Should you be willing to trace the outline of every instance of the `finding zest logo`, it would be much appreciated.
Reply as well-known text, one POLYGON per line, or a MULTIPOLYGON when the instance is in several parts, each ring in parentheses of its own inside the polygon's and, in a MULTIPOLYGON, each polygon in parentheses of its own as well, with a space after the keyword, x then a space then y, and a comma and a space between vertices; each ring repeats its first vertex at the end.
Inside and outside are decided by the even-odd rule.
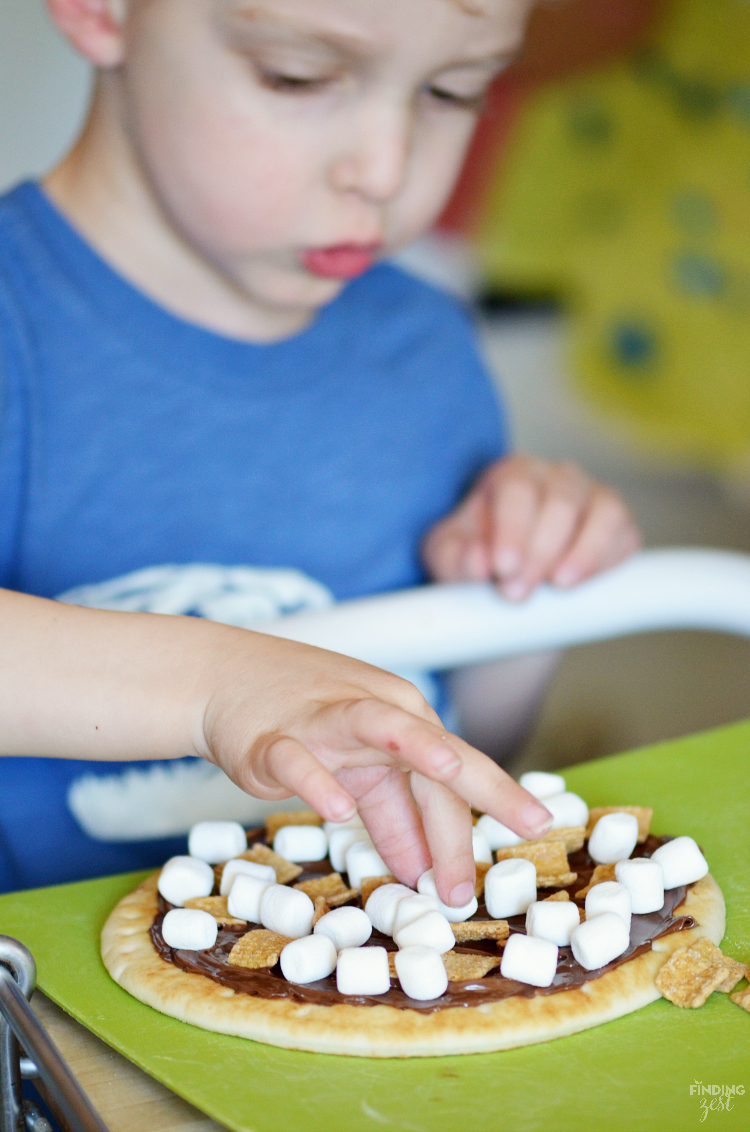
POLYGON ((745 1092, 745 1085, 723 1085, 715 1084, 705 1085, 700 1081, 694 1079, 694 1083, 689 1086, 690 1096, 696 1095, 700 1097, 699 1106, 702 1112, 701 1121, 705 1121, 709 1111, 728 1111, 735 1107, 732 1098, 736 1096, 743 1096, 745 1092))

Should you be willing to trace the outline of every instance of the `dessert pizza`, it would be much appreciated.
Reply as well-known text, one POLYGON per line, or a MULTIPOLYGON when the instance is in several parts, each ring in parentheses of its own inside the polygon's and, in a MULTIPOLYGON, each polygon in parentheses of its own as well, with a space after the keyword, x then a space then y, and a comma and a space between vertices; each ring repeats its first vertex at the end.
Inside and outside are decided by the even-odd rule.
POLYGON ((461 909, 441 904, 430 869, 413 892, 391 877, 360 823, 325 823, 312 811, 272 815, 265 828, 247 832, 230 822, 201 823, 190 832, 189 856, 174 858, 116 906, 102 931, 102 956, 111 976, 133 996, 164 1013, 196 1026, 290 1048, 360 1056, 403 1057, 486 1052, 544 1041, 594 1026, 635 1010, 664 995, 681 1006, 698 1006, 714 989, 732 991, 747 970, 717 949, 724 932, 724 900, 697 845, 691 838, 657 838, 649 833, 650 810, 627 806, 588 811, 583 801, 563 788, 544 798, 557 826, 537 842, 525 842, 486 814, 475 824, 476 898, 461 909))

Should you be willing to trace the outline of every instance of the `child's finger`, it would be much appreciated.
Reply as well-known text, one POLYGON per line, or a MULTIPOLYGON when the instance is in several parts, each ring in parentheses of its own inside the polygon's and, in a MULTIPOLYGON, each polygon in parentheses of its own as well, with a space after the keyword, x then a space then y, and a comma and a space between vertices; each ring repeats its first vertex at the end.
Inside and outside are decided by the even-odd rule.
MULTIPOLYGON (((357 799, 359 812, 378 851, 395 876, 403 883, 415 888, 419 878, 432 864, 421 819, 410 790, 408 776, 395 768, 389 768, 374 785, 361 794, 350 776, 353 772, 342 772, 342 781, 357 799)), ((354 771, 355 776, 361 781, 361 776, 354 771)))
POLYGON ((550 577, 555 568, 572 546, 587 515, 588 500, 591 494, 591 485, 587 479, 571 470, 571 475, 557 475, 548 485, 537 515, 535 525, 530 537, 526 557, 519 573, 504 586, 504 593, 513 600, 522 600, 544 580, 550 577))
POLYGON ((475 866, 472 848, 472 823, 470 807, 448 788, 412 773, 411 780, 412 791, 419 806, 426 838, 435 872, 435 878, 440 898, 448 905, 459 907, 469 902, 474 894, 475 866))
POLYGON ((433 528, 425 540, 422 550, 423 559, 432 578, 442 582, 469 581, 487 581, 491 574, 490 554, 487 542, 488 518, 485 498, 482 493, 475 492, 471 494, 455 512, 433 528))
POLYGON ((239 785, 255 796, 271 798, 287 797, 296 794, 327 820, 342 821, 352 817, 356 811, 356 804, 331 773, 303 744, 288 736, 278 736, 255 748, 252 760, 246 760, 247 775, 253 782, 240 781, 239 785))
POLYGON ((557 585, 565 587, 575 585, 601 570, 611 568, 639 549, 641 545, 641 536, 631 517, 627 508, 617 495, 605 488, 597 486, 594 491, 587 515, 572 545, 552 574, 552 580, 557 585))
MULTIPOLYGON (((521 571, 526 560, 541 501, 541 486, 535 477, 518 473, 501 476, 496 484, 491 504, 492 522, 491 548, 493 571, 501 583, 504 592, 521 571)), ((513 592, 508 592, 507 596, 513 597, 513 592)))

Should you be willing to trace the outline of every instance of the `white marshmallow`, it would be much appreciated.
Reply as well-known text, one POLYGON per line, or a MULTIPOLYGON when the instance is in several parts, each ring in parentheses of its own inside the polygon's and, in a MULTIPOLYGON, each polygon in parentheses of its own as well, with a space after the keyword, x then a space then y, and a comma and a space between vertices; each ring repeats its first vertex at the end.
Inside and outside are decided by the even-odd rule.
POLYGON ((629 931, 621 916, 613 912, 605 912, 581 923, 571 934, 571 945, 574 957, 581 966, 588 970, 593 970, 604 966, 623 953, 629 945, 629 931))
POLYGON ((488 913, 492 918, 496 919, 525 913, 532 902, 536 901, 536 868, 532 862, 523 858, 502 860, 489 869, 485 877, 485 901, 488 913))
POLYGON ((635 858, 615 863, 615 874, 618 882, 627 888, 631 897, 631 909, 633 914, 643 914, 659 910, 664 905, 664 879, 662 867, 659 862, 646 858, 635 858))
POLYGON ((421 1001, 439 998, 447 990, 448 980, 445 966, 439 952, 430 946, 415 945, 407 947, 396 954, 395 959, 396 972, 402 989, 408 997, 421 1001))
POLYGON ((323 829, 317 826, 291 825, 279 828, 275 835, 272 850, 291 862, 311 861, 320 861, 327 855, 328 847, 327 837, 323 829))
POLYGON ((397 908, 401 901, 414 895, 413 891, 403 884, 384 884, 373 890, 366 903, 364 910, 374 928, 386 935, 392 936, 394 929, 394 920, 397 908))
POLYGON ((624 884, 616 881, 600 882, 588 891, 585 900, 585 913, 588 920, 606 912, 613 912, 621 917, 630 931, 632 905, 630 892, 624 884))
POLYGON ((194 857, 184 856, 176 856, 167 861, 162 869, 158 882, 158 890, 165 900, 177 907, 182 907, 187 899, 211 895, 214 885, 215 879, 213 870, 210 865, 194 857))
POLYGON ((579 925, 580 920, 577 906, 571 901, 554 901, 544 900, 531 902, 526 912, 526 932, 528 936, 545 939, 559 946, 569 946, 571 931, 579 925))
POLYGON ((394 935, 402 928, 427 912, 434 910, 439 911, 439 901, 434 897, 428 895, 414 894, 399 900, 396 906, 393 929, 390 934, 394 935))
POLYGON ((336 968, 337 956, 336 949, 332 941, 325 935, 313 935, 295 939, 282 950, 280 957, 281 970, 285 978, 292 983, 305 984, 326 978, 336 968))
POLYGON ((390 874, 390 870, 380 856, 372 843, 368 841, 355 841, 346 852, 346 871, 348 875, 350 887, 361 889, 362 880, 366 877, 373 877, 386 876, 390 874))
POLYGON ((347 948, 354 948, 362 946, 370 937, 372 933, 372 924, 369 917, 362 909, 354 907, 341 907, 325 914, 315 925, 314 934, 326 936, 331 940, 337 952, 347 948))
POLYGON ((329 821, 325 821, 322 828, 329 839, 331 834, 337 830, 350 829, 364 829, 364 824, 359 814, 355 814, 353 817, 341 822, 329 821))
POLYGON ((664 877, 664 888, 668 889, 692 883, 706 876, 709 870, 708 863, 694 839, 688 836, 680 836, 660 846, 652 855, 651 860, 656 861, 662 866, 664 877))
POLYGON ((551 829, 555 829, 579 826, 587 827, 589 815, 588 807, 584 800, 572 792, 564 792, 544 799, 543 804, 550 812, 553 818, 551 829))
POLYGON ((475 828, 472 835, 472 842, 474 861, 483 863, 492 864, 493 860, 492 852, 489 843, 485 834, 481 829, 475 828))
POLYGON ((445 916, 438 911, 432 910, 423 914, 400 929, 394 936, 394 941, 400 949, 402 948, 421 945, 433 948, 442 954, 452 949, 455 945, 455 938, 449 922, 445 916))
POLYGON ((207 912, 196 909, 174 908, 166 914, 162 922, 162 934, 166 943, 173 948, 198 951, 214 947, 218 933, 218 924, 215 918, 207 912))
POLYGON ((462 906, 450 906, 443 903, 438 894, 434 876, 434 869, 430 868, 420 877, 416 888, 420 894, 431 896, 437 901, 439 911, 452 923, 462 922, 470 918, 478 910, 478 901, 474 897, 466 904, 462 906))
POLYGON ((635 816, 628 813, 616 812, 603 815, 596 823, 588 841, 588 851, 593 860, 600 864, 612 864, 629 858, 635 847, 638 836, 638 822, 635 816))
POLYGON ((228 911, 230 915, 258 924, 261 923, 261 900, 267 889, 275 885, 275 882, 242 872, 235 875, 228 896, 228 911))
POLYGON ((510 847, 519 844, 523 838, 488 814, 484 814, 478 820, 474 829, 484 833, 491 850, 510 847))
POLYGON ((223 869, 220 890, 220 895, 229 895, 235 877, 242 873, 272 883, 276 882, 276 873, 272 866, 258 863, 240 858, 235 858, 227 862, 223 869))
POLYGON ((344 995, 369 996, 385 994, 390 988, 390 973, 386 948, 374 946, 372 947, 348 948, 339 953, 336 974, 338 992, 344 995))
POLYGON ((210 864, 217 864, 240 855, 247 850, 247 838, 243 828, 238 822, 222 821, 206 821, 198 823, 191 828, 188 839, 188 851, 190 855, 210 864))
POLYGON ((544 938, 528 936, 520 933, 512 933, 506 942, 500 967, 501 973, 503 977, 539 987, 551 986, 555 975, 558 958, 558 948, 556 944, 544 938))
MULTIPOLYGON (((260 907, 260 921, 265 928, 291 938, 298 938, 311 934, 314 906, 309 896, 300 890, 281 885, 275 884, 267 887, 261 898, 260 907)), ((237 884, 243 878, 238 878, 237 884)))
POLYGON ((527 772, 520 777, 518 784, 538 799, 543 800, 551 796, 565 792, 566 786, 565 780, 561 775, 544 772, 527 772))
POLYGON ((332 867, 336 872, 343 873, 346 868, 345 856, 351 845, 356 841, 363 841, 373 844, 366 829, 351 827, 342 829, 334 829, 329 836, 329 855, 332 867))

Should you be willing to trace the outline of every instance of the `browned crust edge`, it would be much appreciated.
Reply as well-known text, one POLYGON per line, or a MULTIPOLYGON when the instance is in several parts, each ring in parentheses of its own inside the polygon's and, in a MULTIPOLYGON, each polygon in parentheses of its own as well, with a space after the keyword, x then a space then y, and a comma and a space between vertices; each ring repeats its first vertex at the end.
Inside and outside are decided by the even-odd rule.
POLYGON ((469 1008, 451 1008, 428 1014, 386 1006, 363 1007, 340 1003, 330 1007, 250 997, 222 986, 201 975, 185 972, 160 958, 148 934, 157 909, 157 873, 118 903, 104 926, 101 939, 104 964, 115 981, 136 998, 163 1013, 198 1027, 292 1049, 381 1058, 453 1055, 495 1051, 545 1041, 596 1026, 636 1010, 661 997, 653 982, 657 972, 673 951, 705 935, 718 945, 724 935, 725 907, 722 892, 710 874, 690 888, 679 912, 693 916, 697 927, 657 939, 651 951, 576 989, 547 996, 517 997, 469 1008))

